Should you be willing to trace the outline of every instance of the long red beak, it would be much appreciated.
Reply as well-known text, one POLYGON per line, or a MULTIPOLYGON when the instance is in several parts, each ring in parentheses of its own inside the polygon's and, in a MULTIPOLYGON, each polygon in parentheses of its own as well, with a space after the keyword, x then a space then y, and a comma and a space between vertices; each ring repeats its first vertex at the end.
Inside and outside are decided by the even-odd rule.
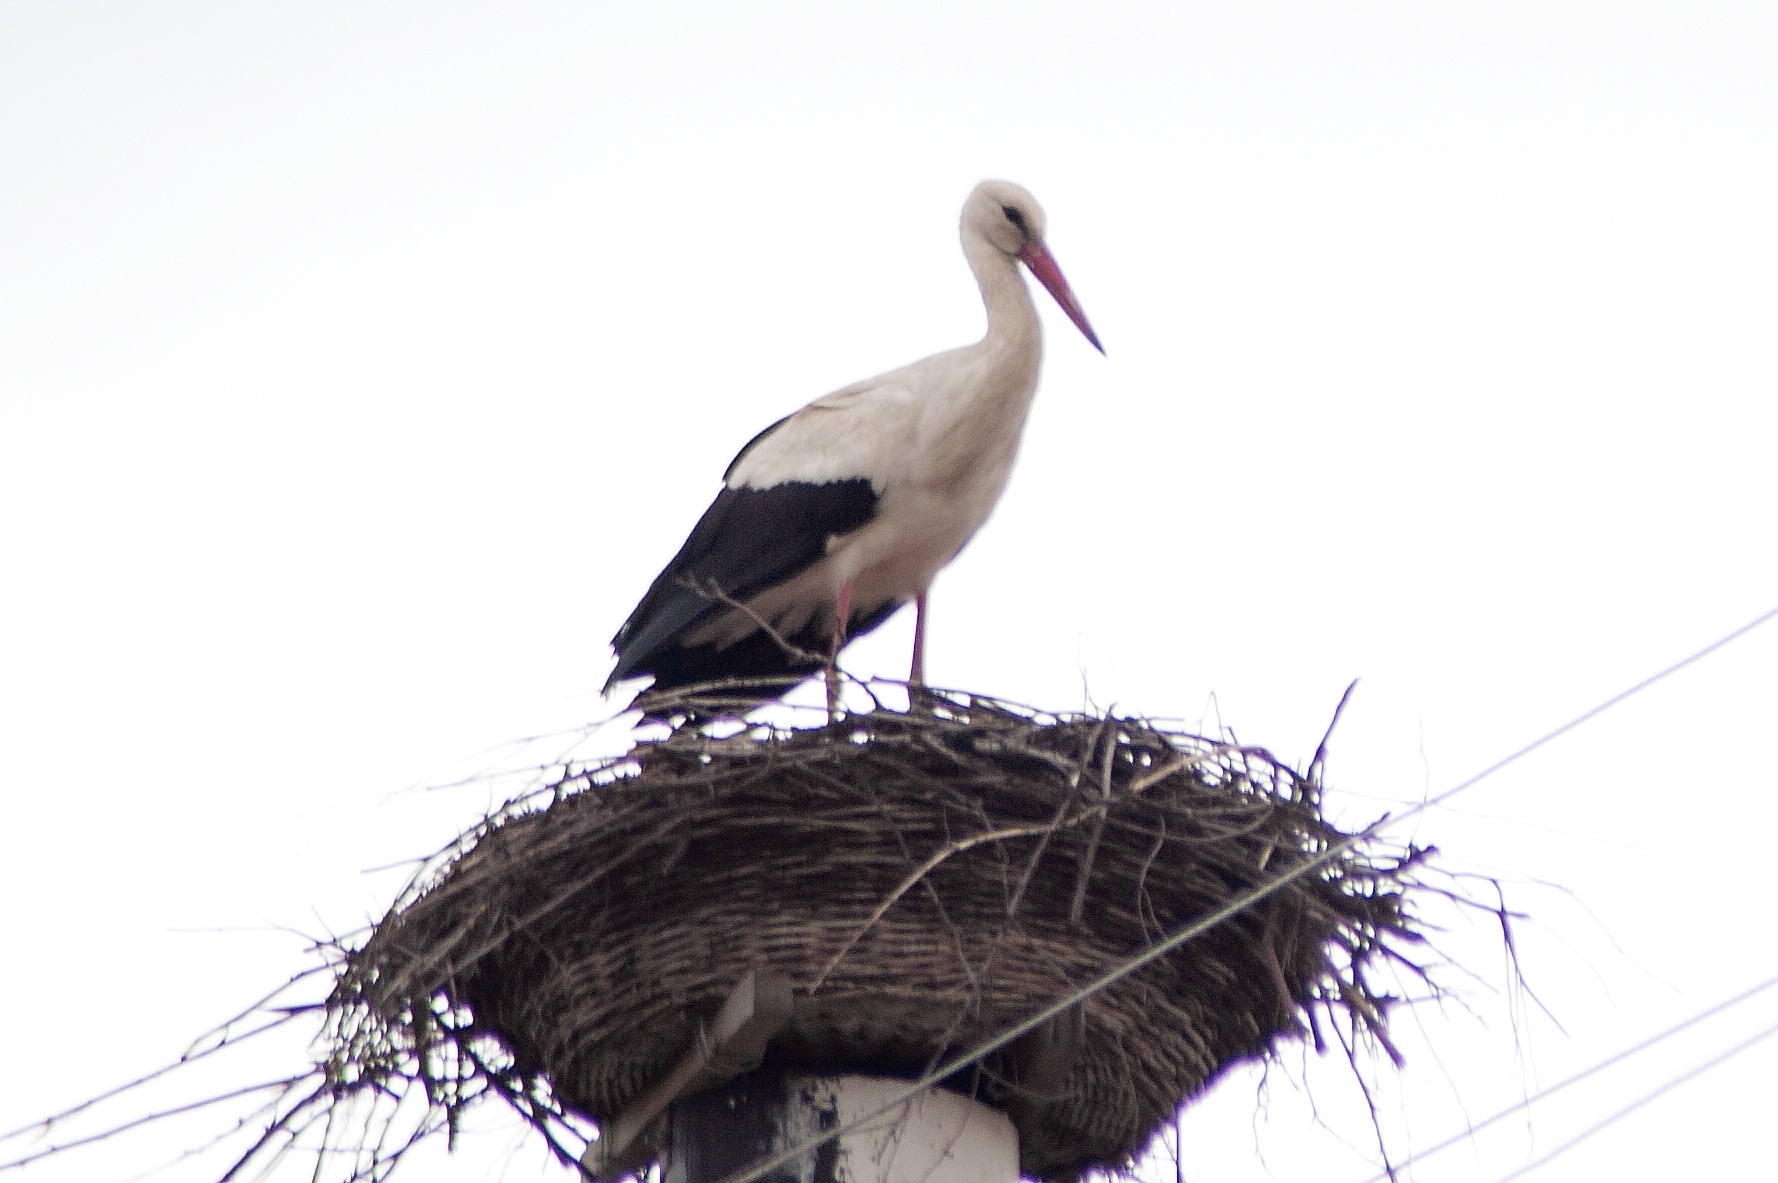
POLYGON ((1040 241, 1030 241, 1021 249, 1019 257, 1062 308, 1071 320, 1097 350, 1104 355, 1104 349, 1056 262, 1045 246, 1040 241))

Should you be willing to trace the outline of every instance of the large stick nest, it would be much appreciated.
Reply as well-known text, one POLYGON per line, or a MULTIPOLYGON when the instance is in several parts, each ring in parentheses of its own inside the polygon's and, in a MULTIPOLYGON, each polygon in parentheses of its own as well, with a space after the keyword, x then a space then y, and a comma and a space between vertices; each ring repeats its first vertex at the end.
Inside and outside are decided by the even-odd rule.
MULTIPOLYGON (((545 805, 495 816, 417 883, 345 965, 332 1001, 336 1089, 419 1073, 436 1105, 497 1089, 549 1133, 548 1114, 608 1121, 692 1047, 701 1029, 746 971, 765 966, 796 984, 796 1013, 767 1056, 784 1067, 912 1075, 1027 1018, 1180 928, 1335 847, 1347 837, 1320 817, 1317 786, 1258 750, 1205 740, 1125 719, 1037 716, 984 700, 941 697, 910 713, 882 711, 796 732, 754 726, 722 737, 686 724, 614 761, 565 772, 545 805)), ((1376 963, 1416 939, 1403 901, 1407 874, 1419 855, 1359 843, 1171 953, 1085 999, 1064 1021, 986 1059, 953 1083, 1006 1107, 1018 1127, 1025 1175, 1069 1181, 1088 1168, 1126 1165, 1179 1106, 1231 1066, 1298 1036, 1321 1042, 1321 1022, 1384 1042, 1385 997, 1369 980, 1376 963)))

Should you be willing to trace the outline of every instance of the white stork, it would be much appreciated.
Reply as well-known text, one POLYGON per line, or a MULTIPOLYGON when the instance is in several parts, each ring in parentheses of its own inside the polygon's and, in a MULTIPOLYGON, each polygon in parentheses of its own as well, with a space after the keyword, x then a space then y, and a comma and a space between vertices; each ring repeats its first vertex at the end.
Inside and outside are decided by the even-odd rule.
POLYGON ((1095 348, 1104 350, 1047 247, 1043 211, 1025 188, 993 179, 976 185, 961 211, 961 243, 985 304, 988 328, 981 341, 834 391, 765 429, 743 448, 725 472, 723 489, 613 639, 618 661, 607 685, 652 674, 651 693, 730 678, 757 679, 769 697, 832 664, 844 642, 876 627, 910 599, 917 610, 910 682, 922 683, 927 594, 931 581, 986 521, 1007 483, 1039 376, 1041 345, 1040 321, 1017 265, 1029 268, 1095 348))

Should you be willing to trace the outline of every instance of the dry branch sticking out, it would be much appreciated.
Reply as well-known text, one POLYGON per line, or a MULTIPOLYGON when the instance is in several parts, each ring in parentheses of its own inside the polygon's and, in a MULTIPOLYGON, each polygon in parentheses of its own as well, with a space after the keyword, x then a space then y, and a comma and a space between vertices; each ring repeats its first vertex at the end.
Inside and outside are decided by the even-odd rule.
MULTIPOLYGON (((609 1122, 687 1051, 699 1026, 750 968, 765 966, 796 984, 796 1013, 768 1052, 768 1066, 910 1075, 1038 1010, 1169 932, 1344 839, 1318 815, 1318 788, 1257 749, 1221 744, 1118 718, 1053 718, 961 695, 933 698, 913 713, 882 711, 803 731, 746 728, 726 735, 688 724, 614 762, 566 777, 546 809, 496 818, 401 902, 347 966, 334 997, 341 1065, 463 1061, 450 1044, 481 1041, 500 1048, 512 1080, 543 1088, 564 1113, 609 1122)), ((1311 1009, 1338 1011, 1347 1029, 1385 1039, 1388 1000, 1368 985, 1367 963, 1415 942, 1403 897, 1419 852, 1353 851, 1084 1003, 1064 1069, 1049 1063, 1037 1088, 1028 1047, 991 1056, 963 1086, 1007 1108, 1020 1128, 1024 1173, 1053 1181, 1127 1162, 1178 1107, 1232 1065, 1311 1032, 1311 1009)))

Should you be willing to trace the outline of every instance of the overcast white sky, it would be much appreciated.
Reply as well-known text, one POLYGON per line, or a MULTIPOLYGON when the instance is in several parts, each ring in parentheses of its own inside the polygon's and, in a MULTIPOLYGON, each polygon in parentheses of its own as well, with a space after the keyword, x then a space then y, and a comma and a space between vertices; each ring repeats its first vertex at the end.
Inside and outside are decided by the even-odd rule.
MULTIPOLYGON (((609 637, 712 494, 729 455, 763 425, 832 387, 975 338, 981 310, 955 241, 959 202, 981 176, 1019 180, 1047 206, 1051 244, 1110 351, 1099 358, 1045 301, 1049 359, 1018 471, 995 520, 937 585, 928 666, 933 681, 1065 710, 1085 702, 1216 725, 1304 762, 1348 680, 1364 679, 1332 750, 1336 808, 1352 823, 1446 785, 1778 603, 1778 7, 1728 4, 82 4, 8 2, 0 12, 0 1012, 8 1016, 0 1127, 64 1106, 176 1056, 188 1039, 305 964, 290 928, 349 930, 385 906, 400 874, 363 871, 428 851, 480 815, 488 794, 403 792, 455 773, 489 744, 602 716, 609 637)), ((1499 876, 1521 910, 1523 971, 1554 1018, 1510 1010, 1498 941, 1481 927, 1440 938, 1477 973, 1455 1004, 1399 1016, 1406 1072, 1382 1071, 1382 1127, 1397 1158, 1778 971, 1772 900, 1778 625, 1767 627, 1414 824, 1454 870, 1499 876)), ((1186 1119, 1185 1179, 1361 1181, 1375 1144, 1340 1062, 1309 1069, 1319 1125, 1297 1086, 1238 1073, 1186 1119)), ((1775 1041, 1677 1090, 1531 1178, 1753 1177, 1767 1171, 1775 1041)), ((1778 1017, 1772 996, 1417 1170, 1426 1181, 1498 1179, 1778 1017)), ((435 1179, 557 1178, 503 1126, 419 1175, 435 1179)), ((851 669, 901 674, 911 628, 900 619, 850 651, 851 669)), ((31 1180, 125 1177, 159 1161, 136 1153, 26 1173, 31 1180)))

